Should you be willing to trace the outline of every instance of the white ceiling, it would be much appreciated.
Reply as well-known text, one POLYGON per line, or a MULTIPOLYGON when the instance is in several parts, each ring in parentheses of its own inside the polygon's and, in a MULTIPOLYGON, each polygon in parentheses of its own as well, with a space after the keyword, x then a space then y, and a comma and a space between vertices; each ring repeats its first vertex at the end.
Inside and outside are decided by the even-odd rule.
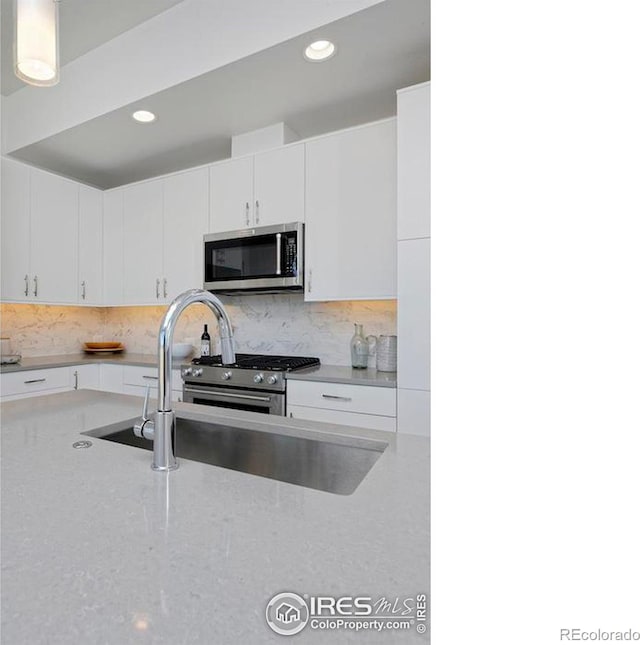
MULTIPOLYGON (((231 136, 282 121, 304 138, 395 114, 395 89, 429 79, 429 0, 386 0, 379 4, 155 94, 12 152, 14 157, 103 188, 106 188, 229 157, 231 136), (326 63, 307 63, 302 56, 303 47, 317 37, 328 38, 337 43, 338 53, 326 63), (156 123, 140 126, 129 117, 134 107, 151 109, 159 115, 156 123)), ((139 4, 167 8, 176 2, 145 2, 139 4)), ((111 1, 116 5, 126 4, 125 0, 111 1)), ((71 4, 82 0, 63 0, 71 4)))
MULTIPOLYGON (((80 56, 182 1, 183 0, 59 0, 59 22, 60 62, 64 65, 80 56)), ((1 95, 8 95, 26 85, 13 74, 13 8, 14 0, 1 0, 0 9, 2 13, 1 46, 2 72, 1 95)))

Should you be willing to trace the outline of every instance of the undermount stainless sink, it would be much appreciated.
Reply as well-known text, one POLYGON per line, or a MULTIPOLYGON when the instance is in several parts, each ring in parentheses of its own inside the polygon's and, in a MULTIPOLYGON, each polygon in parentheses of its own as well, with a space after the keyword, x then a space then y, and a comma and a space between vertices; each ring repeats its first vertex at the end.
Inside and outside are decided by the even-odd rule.
MULTIPOLYGON (((176 453, 178 457, 327 492, 344 495, 352 494, 365 477, 387 446, 385 442, 359 438, 349 439, 342 437, 334 441, 308 438, 202 422, 177 417, 176 444, 176 453)), ((82 433, 90 436, 151 451, 153 446, 151 441, 135 436, 133 430, 133 420, 111 426, 82 433)))

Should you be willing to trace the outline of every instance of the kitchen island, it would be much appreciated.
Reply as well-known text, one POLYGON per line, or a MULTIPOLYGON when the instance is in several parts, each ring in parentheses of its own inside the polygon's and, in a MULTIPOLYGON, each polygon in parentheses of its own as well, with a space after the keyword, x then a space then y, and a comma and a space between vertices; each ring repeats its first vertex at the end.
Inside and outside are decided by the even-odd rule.
MULTIPOLYGON (((265 622, 265 607, 274 594, 290 591, 311 596, 366 596, 374 598, 401 599, 427 592, 429 572, 429 442, 421 437, 356 429, 350 435, 388 442, 388 447, 352 495, 337 495, 183 459, 178 470, 166 474, 150 471, 151 452, 80 434, 97 428, 140 416, 141 398, 104 392, 81 390, 2 403, 2 642, 38 644, 177 643, 193 644, 283 642, 265 622), (92 447, 74 450, 72 443, 91 439, 92 447)), ((309 437, 345 435, 345 427, 177 403, 178 414, 220 423, 243 423, 246 427, 309 437)), ((389 633, 317 630, 307 626, 298 638, 299 642, 425 642, 415 629, 389 633)))

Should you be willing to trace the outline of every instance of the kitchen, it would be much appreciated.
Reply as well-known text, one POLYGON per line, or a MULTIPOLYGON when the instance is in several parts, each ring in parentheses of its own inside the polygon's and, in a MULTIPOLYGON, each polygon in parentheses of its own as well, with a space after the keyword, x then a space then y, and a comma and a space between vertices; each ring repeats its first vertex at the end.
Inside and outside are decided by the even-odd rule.
MULTIPOLYGON (((29 559, 23 535, 11 521, 26 498, 34 505, 26 515, 24 530, 43 519, 41 504, 53 506, 49 490, 38 496, 36 482, 51 457, 73 470, 68 503, 78 494, 110 510, 116 523, 144 508, 144 524, 118 535, 148 542, 157 551, 149 561, 139 551, 142 581, 156 580, 148 608, 112 609, 120 622, 117 642, 199 642, 207 634, 186 638, 184 629, 214 630, 226 642, 267 642, 271 635, 263 615, 232 635, 233 625, 202 613, 202 599, 237 616, 240 592, 234 594, 231 579, 252 587, 249 612, 263 611, 268 599, 295 579, 298 592, 348 594, 354 588, 398 596, 428 591, 427 525, 429 363, 428 303, 428 6, 423 2, 344 2, 343 8, 319 3, 302 16, 281 7, 276 26, 256 3, 248 3, 269 28, 233 51, 212 47, 209 70, 168 69, 132 88, 113 52, 163 40, 175 19, 197 31, 204 11, 217 12, 212 3, 158 3, 159 13, 69 62, 55 87, 13 89, 2 100, 2 356, 21 358, 2 367, 3 485, 21 492, 3 496, 3 545, 22 543, 9 563, 29 559), (231 321, 234 356, 264 354, 266 357, 316 358, 321 365, 294 370, 290 363, 231 368, 190 365, 200 359, 203 324, 211 334, 211 354, 221 353, 218 324, 202 303, 188 307, 175 323, 171 340, 186 344, 187 355, 169 357, 166 387, 178 413, 177 449, 180 450, 181 423, 212 423, 339 446, 341 455, 368 442, 372 452, 387 445, 351 491, 351 500, 312 486, 302 471, 296 475, 263 474, 258 488, 251 484, 258 478, 183 458, 177 473, 150 473, 150 453, 102 440, 104 428, 141 417, 143 395, 164 378, 158 371, 158 330, 167 308, 181 292, 207 286, 204 236, 224 236, 226 245, 243 237, 228 232, 253 231, 279 245, 288 230, 278 228, 298 223, 297 246, 304 250, 299 283, 283 293, 271 286, 255 294, 242 287, 215 289, 231 321), (235 396, 253 396, 272 378, 283 391, 266 395, 281 400, 277 413, 248 412, 249 407, 183 403, 190 382, 229 381, 235 396), (224 582, 192 582, 181 574, 177 589, 166 589, 175 562, 194 568, 208 546, 198 536, 209 535, 217 554, 226 553, 224 582), (377 535, 361 552, 381 567, 374 580, 340 564, 348 554, 356 532, 369 525, 377 535), (25 446, 34 441, 44 452, 30 463, 36 476, 27 486, 6 462, 24 457, 25 446), (336 38, 336 52, 324 62, 308 61, 300 54, 316 38, 336 38), (370 56, 395 62, 374 79, 354 80, 370 56), (384 509, 395 519, 384 531, 361 507, 385 499, 384 509), (364 369, 353 369, 354 322, 363 327, 364 369), (166 595, 199 597, 177 614, 166 611, 166 595), (130 119, 133 108, 157 110, 157 120, 140 124, 130 119), (359 52, 382 25, 394 24, 386 40, 359 52), (254 556, 245 560, 232 546, 257 555, 259 550, 269 563, 257 574, 254 556), (334 103, 317 106, 306 97, 314 88, 334 103), (325 541, 332 539, 335 547, 335 567, 326 562, 325 541), (107 63, 103 74, 87 77, 83 66, 107 63), (57 419, 58 442, 44 431, 48 420, 57 419), (235 386, 249 373, 253 395, 235 386), (331 575, 322 582, 317 566, 323 557, 331 575), (267 527, 266 545, 256 543, 258 526, 267 527), (96 497, 94 487, 109 489, 116 498, 96 497), (280 549, 298 553, 286 567, 280 549), (406 516, 409 505, 423 510, 414 520, 406 516), (87 343, 115 343, 92 352, 87 343), (225 96, 203 108, 203 97, 225 96), (291 532, 291 542, 282 541, 282 526, 291 532), (380 562, 383 552, 393 553, 387 565, 380 562), (262 99, 249 101, 248 87, 262 99), (208 509, 209 498, 226 492, 208 509), (116 459, 118 483, 111 480, 116 459)), ((34 642, 38 621, 27 621, 23 613, 29 592, 53 583, 49 576, 71 583, 71 551, 61 553, 58 569, 20 571, 20 582, 5 572, 2 589, 11 589, 6 630, 34 642)), ((76 583, 87 593, 96 572, 118 578, 125 574, 108 544, 117 538, 103 526, 103 552, 90 558, 91 567, 78 566, 76 583)), ((85 558, 100 530, 90 538, 86 509, 66 529, 49 513, 56 530, 68 533, 85 558)), ((107 642, 108 622, 72 622, 76 634, 96 633, 96 642, 107 642)), ((222 11, 228 35, 244 25, 238 10, 222 11)), ((131 587, 125 602, 136 604, 139 594, 131 587)), ((162 57, 177 54, 153 50, 162 71, 162 57)), ((76 497, 66 510, 87 504, 76 497)), ((54 553, 45 543, 38 558, 54 553)))

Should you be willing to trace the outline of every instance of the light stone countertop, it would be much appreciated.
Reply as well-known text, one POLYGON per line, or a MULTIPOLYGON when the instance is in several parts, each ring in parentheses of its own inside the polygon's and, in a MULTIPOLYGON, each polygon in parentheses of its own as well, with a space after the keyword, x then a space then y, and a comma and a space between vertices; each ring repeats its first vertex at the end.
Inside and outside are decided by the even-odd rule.
MULTIPOLYGON (((18 364, 6 364, 0 366, 0 373, 34 370, 39 369, 63 367, 75 365, 108 363, 109 364, 119 364, 137 366, 157 366, 157 354, 143 354, 122 352, 120 353, 110 353, 90 354, 84 353, 44 356, 24 358, 18 364)), ((174 363, 176 367, 184 361, 175 359, 174 363)), ((191 359, 183 359, 187 362, 191 359)))
POLYGON ((397 381, 397 376, 396 372, 382 372, 372 368, 364 369, 356 369, 345 366, 321 365, 319 366, 285 374, 288 380, 301 380, 338 383, 395 388, 397 381))
MULTIPOLYGON (((425 438, 359 429, 349 429, 352 436, 387 441, 388 447, 352 496, 336 495, 182 459, 178 471, 162 473, 150 471, 151 452, 93 438, 92 448, 76 450, 71 443, 88 437, 79 433, 139 416, 141 398, 110 393, 82 390, 3 403, 0 408, 2 415, 2 642, 56 645, 152 643, 156 644, 283 643, 265 622, 265 606, 275 594, 285 591, 314 595, 402 598, 429 591, 429 443, 425 438)), ((345 436, 344 427, 177 403, 179 415, 300 436, 345 436)), ((298 643, 426 642, 415 630, 382 633, 314 630, 307 625, 298 643)))
MULTIPOLYGON (((157 366, 157 356, 153 354, 140 354, 123 352, 114 354, 90 354, 82 353, 74 354, 23 358, 19 364, 9 364, 0 366, 0 373, 4 373, 87 364, 99 363, 119 364, 137 366, 157 366)), ((345 366, 323 365, 285 374, 287 379, 316 381, 363 385, 396 388, 396 372, 380 372, 372 368, 360 370, 345 366)), ((173 365, 176 369, 183 363, 189 363, 191 358, 185 359, 174 359, 173 365)))

